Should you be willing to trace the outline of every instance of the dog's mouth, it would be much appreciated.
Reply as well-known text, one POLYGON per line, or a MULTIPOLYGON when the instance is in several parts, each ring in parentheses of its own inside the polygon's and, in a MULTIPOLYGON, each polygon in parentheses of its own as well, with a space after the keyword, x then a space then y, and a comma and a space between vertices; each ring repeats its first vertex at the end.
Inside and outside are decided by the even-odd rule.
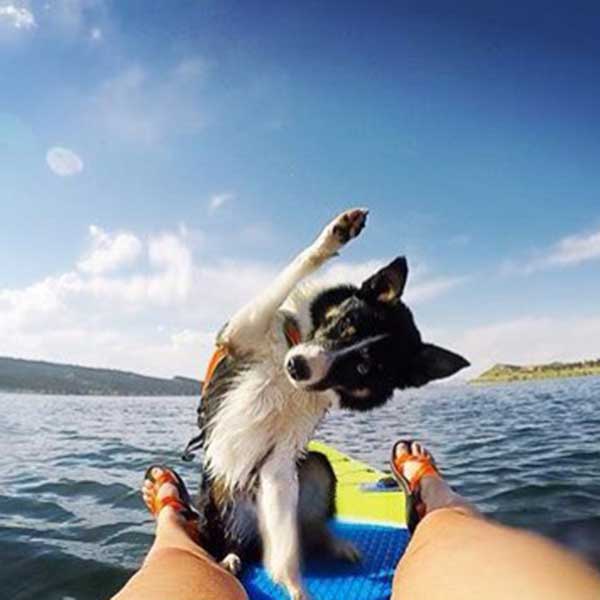
POLYGON ((336 371, 335 367, 343 361, 356 359, 357 367, 364 364, 364 357, 367 353, 370 346, 389 337, 389 334, 379 334, 358 341, 348 346, 336 349, 327 349, 313 342, 298 345, 291 349, 286 356, 285 367, 288 378, 294 387, 310 391, 321 391, 345 385, 346 381, 336 381, 337 378, 331 375, 336 371))

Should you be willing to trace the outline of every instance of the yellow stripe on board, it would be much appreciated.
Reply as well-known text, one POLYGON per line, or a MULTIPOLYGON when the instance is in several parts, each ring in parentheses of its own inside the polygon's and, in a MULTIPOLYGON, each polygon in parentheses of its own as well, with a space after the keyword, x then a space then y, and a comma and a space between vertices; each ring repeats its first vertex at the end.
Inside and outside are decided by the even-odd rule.
POLYGON ((312 441, 309 445, 310 450, 321 452, 327 456, 331 463, 338 481, 336 500, 338 518, 345 520, 406 526, 405 496, 403 492, 397 491, 365 491, 361 488, 362 484, 375 482, 389 475, 357 460, 351 458, 332 447, 317 441, 312 441))

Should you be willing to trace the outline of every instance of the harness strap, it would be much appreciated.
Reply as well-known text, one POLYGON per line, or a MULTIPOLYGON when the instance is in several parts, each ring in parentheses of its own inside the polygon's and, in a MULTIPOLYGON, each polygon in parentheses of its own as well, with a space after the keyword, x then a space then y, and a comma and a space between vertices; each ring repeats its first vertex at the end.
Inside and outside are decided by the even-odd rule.
MULTIPOLYGON (((218 343, 209 361, 203 381, 201 402, 217 368, 228 355, 228 348, 218 343)), ((301 343, 301 333, 296 321, 292 316, 286 316, 283 326, 283 332, 287 343, 290 348, 301 343)), ((202 448, 204 441, 204 432, 202 431, 189 441, 181 457, 185 461, 192 461, 195 456, 194 452, 202 448)))
POLYGON ((204 439, 204 432, 202 431, 195 436, 189 441, 184 450, 182 456, 181 454, 181 459, 186 462, 191 462, 195 457, 195 451, 201 449, 204 439))
POLYGON ((288 317, 284 322, 283 329, 286 340, 290 348, 297 345, 301 343, 301 333, 299 328, 296 322, 292 317, 288 317))
POLYGON ((228 351, 226 347, 221 345, 217 345, 213 354, 208 364, 207 368, 203 382, 203 392, 209 384, 218 366, 227 355, 228 351))

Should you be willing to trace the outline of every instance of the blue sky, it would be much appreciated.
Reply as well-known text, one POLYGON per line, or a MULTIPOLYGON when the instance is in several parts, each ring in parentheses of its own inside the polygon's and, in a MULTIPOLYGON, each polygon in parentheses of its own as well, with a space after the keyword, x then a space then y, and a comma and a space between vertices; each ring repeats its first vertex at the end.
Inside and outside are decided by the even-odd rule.
POLYGON ((600 356, 600 200, 599 8, 591 3, 550 4, 529 2, 378 3, 49 0, 0 0, 0 354, 133 369, 150 373, 199 375, 215 330, 238 305, 250 297, 341 208, 359 205, 371 208, 368 229, 331 268, 328 277, 358 280, 379 264, 405 252, 413 269, 408 297, 425 337, 463 352, 479 370, 496 361, 530 362, 600 356))

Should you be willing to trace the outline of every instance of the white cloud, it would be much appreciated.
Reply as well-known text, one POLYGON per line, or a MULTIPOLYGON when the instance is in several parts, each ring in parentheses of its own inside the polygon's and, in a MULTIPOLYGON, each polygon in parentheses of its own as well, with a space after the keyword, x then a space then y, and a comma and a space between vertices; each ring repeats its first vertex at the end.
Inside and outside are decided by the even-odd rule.
POLYGON ((563 238, 556 246, 547 258, 546 261, 548 265, 553 265, 564 266, 573 265, 592 260, 600 259, 600 231, 586 235, 575 235, 563 238))
POLYGON ((335 260, 325 267, 325 270, 316 274, 313 279, 319 283, 330 285, 345 283, 350 283, 358 286, 365 280, 386 264, 386 261, 381 259, 373 259, 368 261, 358 262, 347 262, 335 260))
MULTIPOLYGON (((272 264, 233 260, 206 261, 196 255, 193 238, 185 227, 145 237, 130 231, 108 232, 92 225, 89 232, 89 247, 70 269, 20 288, 0 288, 0 354, 128 369, 146 373, 168 376, 183 374, 200 377, 212 350, 214 334, 232 313, 269 284, 278 270, 272 264)), ((569 317, 529 316, 461 329, 432 329, 420 322, 424 338, 462 353, 474 366, 460 375, 470 377, 497 362, 524 364, 600 357, 600 315, 587 317, 569 317)), ((411 269, 407 293, 408 305, 429 300, 460 284, 464 279, 433 274, 420 264, 411 269)), ((359 284, 387 262, 382 259, 360 262, 333 261, 318 278, 322 282, 350 281, 359 284)))
POLYGON ((561 318, 538 316, 526 316, 516 319, 472 327, 460 332, 437 331, 431 336, 433 341, 463 354, 473 364, 472 368, 460 374, 466 377, 472 377, 497 363, 506 363, 523 365, 545 363, 555 361, 573 361, 592 358, 600 358, 600 347, 597 341, 600 337, 600 315, 592 317, 569 317, 561 318))
POLYGON ((95 42, 99 42, 103 40, 103 34, 102 30, 98 27, 93 27, 90 31, 90 39, 95 42))
POLYGON ((91 241, 91 248, 77 264, 79 270, 86 273, 96 274, 107 273, 134 263, 140 255, 142 250, 142 244, 138 237, 128 231, 114 234, 109 234, 95 225, 90 225, 89 230, 91 241))
POLYGON ((504 265, 504 271, 509 273, 513 272, 527 274, 542 270, 556 268, 576 266, 582 263, 600 259, 600 231, 590 233, 570 235, 561 239, 544 253, 520 264, 516 264, 511 262, 504 265))
MULTIPOLYGON (((416 265, 410 271, 403 300, 409 305, 416 305, 433 299, 442 295, 466 281, 465 277, 453 276, 430 276, 428 268, 423 265, 416 265)), ((321 274, 315 276, 316 281, 327 284, 350 283, 359 285, 390 261, 381 259, 375 259, 358 263, 334 262, 321 274)))
POLYGON ((50 169, 56 174, 60 176, 71 176, 80 173, 83 169, 84 165, 82 159, 73 151, 67 148, 56 146, 48 149, 46 156, 46 161, 50 169))
POLYGON ((16 6, 12 4, 7 4, 0 6, 0 24, 4 23, 16 29, 25 30, 30 30, 36 27, 36 21, 32 12, 28 9, 22 6, 16 6))
POLYGON ((41 280, 23 288, 0 288, 0 354, 128 369, 168 376, 178 373, 200 376, 203 364, 209 359, 215 332, 234 311, 267 285, 274 275, 274 268, 264 264, 226 260, 204 264, 193 259, 192 238, 185 227, 143 239, 131 232, 106 232, 96 226, 91 226, 89 247, 71 270, 41 280))
POLYGON ((162 73, 152 74, 139 65, 131 65, 113 77, 104 81, 93 95, 85 111, 86 118, 92 118, 105 133, 128 142, 139 142, 147 144, 157 144, 170 135, 192 134, 200 131, 205 122, 198 96, 198 87, 202 83, 204 70, 200 66, 201 59, 188 58, 162 73))
POLYGON ((214 212, 228 203, 235 198, 234 194, 230 193, 221 193, 213 195, 210 199, 209 206, 209 212, 214 212))
MULTIPOLYGON (((227 259, 208 262, 195 256, 194 237, 183 224, 177 230, 144 237, 129 231, 108 232, 97 226, 90 226, 88 247, 71 269, 18 289, 0 288, 0 354, 127 369, 162 375, 185 374, 200 377, 212 350, 214 334, 231 315, 272 281, 278 270, 273 264, 227 259)), ((361 263, 333 262, 323 276, 328 281, 350 280, 359 283, 372 274, 385 261, 368 261, 361 263)), ((427 285, 428 278, 420 275, 419 286, 427 285)))
POLYGON ((407 285, 405 300, 410 305, 423 303, 434 299, 442 295, 467 281, 467 277, 455 276, 457 277, 441 277, 424 278, 412 284, 407 285))

